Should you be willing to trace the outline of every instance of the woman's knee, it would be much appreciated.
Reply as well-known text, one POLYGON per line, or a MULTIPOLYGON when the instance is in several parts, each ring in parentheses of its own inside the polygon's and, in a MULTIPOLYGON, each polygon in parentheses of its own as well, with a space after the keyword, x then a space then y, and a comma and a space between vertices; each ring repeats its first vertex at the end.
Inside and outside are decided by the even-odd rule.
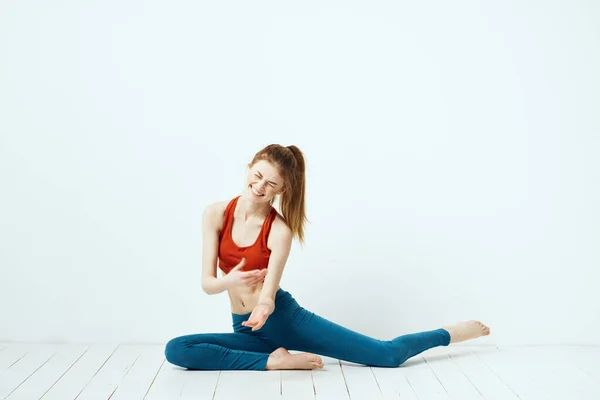
POLYGON ((369 366, 376 367, 391 368, 398 367, 403 361, 398 356, 390 354, 385 354, 384 356, 376 359, 369 363, 368 364, 369 366))
POLYGON ((407 353, 405 349, 401 347, 395 347, 390 344, 386 349, 383 356, 378 359, 372 366, 383 367, 387 367, 394 368, 399 366, 404 363, 407 359, 407 353))
POLYGON ((164 353, 167 361, 172 364, 183 367, 183 362, 184 354, 188 346, 186 346, 186 337, 177 337, 172 339, 166 344, 164 353))

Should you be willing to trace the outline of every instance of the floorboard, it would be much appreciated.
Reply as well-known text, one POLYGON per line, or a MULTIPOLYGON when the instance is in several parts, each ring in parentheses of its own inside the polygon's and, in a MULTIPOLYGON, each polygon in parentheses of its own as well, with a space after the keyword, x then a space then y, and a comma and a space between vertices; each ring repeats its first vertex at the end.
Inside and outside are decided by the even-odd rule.
POLYGON ((83 400, 155 400, 192 399, 225 400, 236 398, 268 400, 273 399, 303 400, 308 399, 376 399, 439 400, 445 399, 476 400, 520 400, 557 399, 600 400, 600 346, 473 346, 457 345, 433 348, 410 359, 397 368, 370 367, 322 356, 325 368, 316 370, 270 371, 193 371, 171 365, 164 359, 164 345, 98 344, 48 344, 0 343, 0 399, 19 400, 83 400))

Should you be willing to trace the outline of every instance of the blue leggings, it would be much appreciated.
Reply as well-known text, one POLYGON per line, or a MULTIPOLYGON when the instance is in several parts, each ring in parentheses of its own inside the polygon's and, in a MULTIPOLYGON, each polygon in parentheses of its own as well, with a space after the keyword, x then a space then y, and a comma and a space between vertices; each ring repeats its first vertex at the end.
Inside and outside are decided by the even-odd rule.
POLYGON ((175 338, 166 343, 165 354, 167 361, 174 365, 189 369, 202 370, 265 370, 269 354, 280 347, 291 350, 313 353, 355 363, 381 367, 397 367, 410 358, 428 349, 438 346, 447 346, 450 342, 450 334, 444 329, 440 329, 404 335, 390 340, 380 340, 366 336, 329 321, 301 307, 288 291, 281 289, 276 292, 275 309, 261 329, 252 332, 250 327, 242 327, 242 322, 247 320, 251 314, 232 314, 233 327, 234 333, 212 333, 192 334, 175 338))

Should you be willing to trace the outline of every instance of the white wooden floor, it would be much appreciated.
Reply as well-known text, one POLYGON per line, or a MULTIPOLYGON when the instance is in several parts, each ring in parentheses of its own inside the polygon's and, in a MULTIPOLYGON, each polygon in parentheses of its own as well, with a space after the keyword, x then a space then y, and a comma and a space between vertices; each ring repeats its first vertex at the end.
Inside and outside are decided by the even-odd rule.
POLYGON ((64 345, 0 343, 0 399, 109 399, 113 400, 158 399, 329 399, 362 399, 397 398, 425 400, 430 399, 496 399, 500 400, 555 399, 567 400, 588 399, 600 400, 600 347, 588 346, 560 347, 501 347, 477 346, 469 347, 459 344, 431 349, 409 360, 399 368, 382 368, 368 367, 324 357, 325 369, 309 371, 188 371, 171 365, 164 360, 163 345, 64 345))

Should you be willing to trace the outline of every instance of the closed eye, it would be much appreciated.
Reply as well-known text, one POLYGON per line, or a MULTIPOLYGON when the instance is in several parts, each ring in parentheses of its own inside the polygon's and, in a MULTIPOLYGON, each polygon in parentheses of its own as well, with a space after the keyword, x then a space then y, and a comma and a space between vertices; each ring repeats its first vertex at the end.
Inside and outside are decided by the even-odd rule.
MULTIPOLYGON (((259 178, 260 179, 262 179, 262 177, 259 173, 255 173, 255 176, 259 178)), ((277 185, 272 182, 270 181, 268 182, 271 187, 275 187, 273 186, 277 185)))

